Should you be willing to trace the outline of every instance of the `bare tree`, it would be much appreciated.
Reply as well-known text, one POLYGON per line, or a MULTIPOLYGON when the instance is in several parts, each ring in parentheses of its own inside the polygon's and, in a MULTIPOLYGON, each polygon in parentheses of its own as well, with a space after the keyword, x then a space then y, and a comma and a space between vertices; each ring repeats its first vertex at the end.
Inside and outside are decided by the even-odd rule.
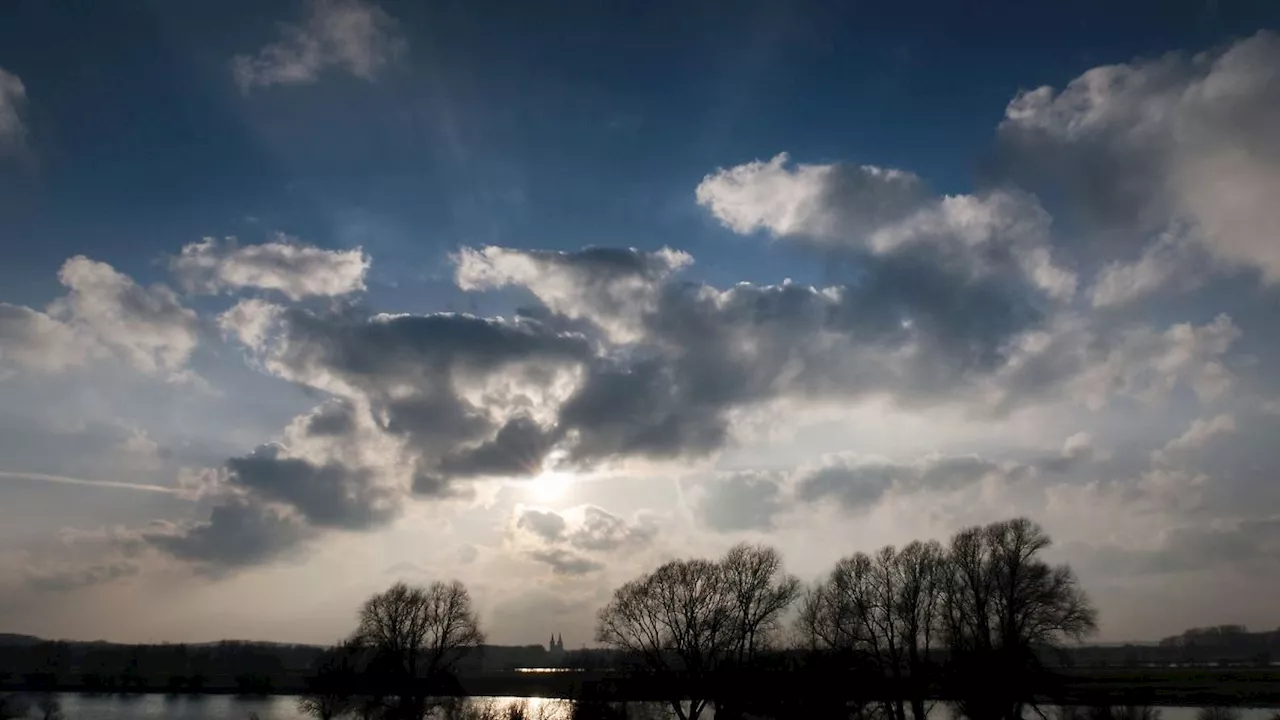
POLYGON ((1069 638, 1078 639, 1096 630, 1096 612, 1068 566, 1052 567, 1039 557, 1052 542, 1039 526, 1024 517, 963 530, 953 537, 943 580, 942 615, 952 674, 952 692, 962 713, 973 720, 1010 720, 1021 717, 1022 704, 1036 680, 1040 667, 1035 653, 1069 638))
POLYGON ((459 661, 482 644, 484 639, 468 590, 458 580, 448 583, 436 582, 426 588, 414 587, 399 583, 367 600, 360 610, 359 623, 352 640, 370 650, 372 657, 369 669, 377 675, 386 694, 395 696, 396 702, 386 712, 394 717, 422 717, 426 712, 426 688, 422 685, 454 671, 459 661))
POLYGON ((882 702, 885 714, 896 720, 905 720, 904 698, 909 701, 916 720, 925 720, 929 654, 933 639, 939 595, 939 578, 943 552, 937 543, 913 543, 898 551, 891 546, 882 549, 873 557, 860 552, 839 561, 827 579, 809 591, 802 606, 798 624, 799 633, 811 649, 835 653, 854 665, 871 669, 880 677, 893 681, 893 691, 882 702))
POLYGON ((783 573, 780 558, 774 549, 739 544, 717 563, 702 559, 672 561, 616 590, 611 602, 599 612, 596 639, 621 650, 640 660, 648 671, 658 674, 672 691, 669 704, 681 720, 696 720, 712 699, 716 672, 751 661, 768 644, 771 635, 779 626, 782 615, 798 594, 799 581, 783 573))
POLYGON ((770 647, 776 633, 780 629, 783 613, 799 596, 800 584, 797 578, 784 572, 781 557, 776 549, 767 546, 742 543, 730 549, 719 563, 735 621, 735 662, 741 665, 752 662, 759 652, 770 647))

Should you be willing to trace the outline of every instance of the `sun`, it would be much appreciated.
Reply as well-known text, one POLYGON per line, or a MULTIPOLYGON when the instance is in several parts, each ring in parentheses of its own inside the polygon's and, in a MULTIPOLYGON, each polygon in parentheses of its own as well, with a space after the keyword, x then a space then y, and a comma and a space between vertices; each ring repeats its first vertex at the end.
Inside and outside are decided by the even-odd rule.
POLYGON ((545 501, 557 499, 563 496, 565 492, 573 483, 574 475, 569 472, 558 470, 545 470, 539 474, 533 477, 529 485, 531 493, 539 499, 545 501))

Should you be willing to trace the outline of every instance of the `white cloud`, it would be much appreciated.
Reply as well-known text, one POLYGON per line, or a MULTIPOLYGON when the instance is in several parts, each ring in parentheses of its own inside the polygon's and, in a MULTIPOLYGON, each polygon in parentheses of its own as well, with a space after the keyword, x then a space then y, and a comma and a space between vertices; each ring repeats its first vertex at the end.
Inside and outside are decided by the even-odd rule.
POLYGON ((192 379, 183 368, 198 342, 198 322, 195 312, 183 306, 174 292, 161 284, 143 288, 108 265, 78 255, 64 262, 58 277, 69 293, 51 303, 47 313, 0 302, 0 359, 26 370, 55 373, 86 364, 89 360, 115 355, 139 371, 165 375, 173 379, 192 379))
POLYGON ((1191 290, 1201 285, 1214 265, 1214 259, 1205 253, 1202 246, 1182 233, 1169 232, 1163 234, 1144 248, 1139 258, 1131 262, 1115 261, 1106 264, 1099 273, 1092 288, 1091 301, 1094 308, 1119 306, 1158 292, 1176 290, 1191 290))
POLYGON ((578 253, 534 251, 488 246, 478 250, 464 248, 455 257, 457 285, 466 292, 514 285, 526 287, 551 311, 573 319, 586 319, 605 329, 615 342, 632 342, 640 338, 643 317, 655 310, 662 284, 670 275, 691 264, 694 259, 687 253, 666 248, 650 253, 629 249, 592 248, 578 253))
POLYGON ((109 347, 136 368, 144 372, 155 372, 177 375, 198 343, 197 318, 195 312, 183 306, 174 292, 165 286, 156 284, 146 289, 105 263, 94 261, 77 255, 65 262, 59 273, 59 279, 70 291, 51 305, 51 315, 88 331, 98 342, 109 347))
POLYGON ((26 88, 19 77, 0 68, 0 152, 24 146, 27 130, 22 118, 22 113, 26 100, 26 88))
POLYGON ((257 245, 238 246, 232 237, 222 246, 213 237, 186 245, 178 256, 171 259, 170 268, 189 292, 213 293, 251 288, 277 291, 294 301, 313 296, 337 296, 365 290, 364 279, 371 261, 359 247, 349 250, 327 250, 299 243, 293 238, 280 234, 275 241, 257 245))
POLYGON ((394 19, 383 10, 367 0, 310 0, 310 15, 302 25, 286 24, 281 27, 281 39, 264 47, 253 55, 238 55, 233 58, 232 69, 237 83, 245 93, 253 88, 282 84, 302 84, 314 82, 322 71, 332 67, 341 68, 360 78, 372 81, 379 70, 404 50, 405 42, 394 19))
POLYGON ((842 164, 788 166, 789 156, 783 152, 768 162, 756 161, 707 175, 696 189, 696 199, 727 227, 742 235, 763 229, 774 236, 831 249, 868 253, 889 262, 924 262, 965 282, 984 282, 995 278, 1024 283, 1055 300, 1069 300, 1074 295, 1077 281, 1074 272, 1055 263, 1050 244, 1050 218, 1033 196, 1011 191, 997 191, 981 195, 930 196, 917 176, 902 170, 842 164))
MULTIPOLYGON (((1264 31, 1224 49, 1188 57, 1177 53, 1154 60, 1098 67, 1073 80, 1058 94, 1047 86, 1020 94, 1009 104, 1000 131, 1017 161, 1055 182, 1066 182, 1093 216, 1110 223, 1121 221, 1157 233, 1173 223, 1188 222, 1205 246, 1223 262, 1256 265, 1269 282, 1280 280, 1280 185, 1280 102, 1280 36, 1264 31)), ((1141 275, 1149 285, 1156 261, 1151 259, 1141 275)))
POLYGON ((1046 330, 1034 330, 1017 337, 1006 349, 1006 362, 987 384, 993 404, 1002 406, 1048 390, 1076 400, 1094 410, 1106 407, 1115 396, 1126 396, 1154 404, 1164 403, 1176 387, 1190 388, 1204 403, 1220 398, 1232 387, 1235 377, 1222 360, 1242 332, 1227 315, 1222 315, 1199 327, 1186 322, 1173 325, 1163 331, 1142 325, 1107 331, 1079 317, 1062 316, 1046 330))
POLYGON ((58 373, 86 363, 90 358, 107 352, 92 335, 39 311, 6 303, 0 303, 0 362, 13 364, 25 370, 50 373, 58 373))
POLYGON ((1237 427, 1235 417, 1229 414, 1221 414, 1208 419, 1196 419, 1185 433, 1172 440, 1163 447, 1152 454, 1153 462, 1164 464, 1170 462, 1176 455, 1201 448, 1214 437, 1235 432, 1237 427))
POLYGON ((790 160, 788 153, 780 153, 767 162, 758 160, 726 169, 722 168, 704 177, 695 192, 698 203, 708 209, 727 227, 741 235, 764 229, 777 236, 806 235, 846 242, 850 233, 866 232, 901 219, 919 206, 925 198, 923 185, 919 178, 910 172, 873 166, 799 164, 793 168, 788 167, 790 160), (832 193, 853 199, 853 203, 832 203, 832 193))

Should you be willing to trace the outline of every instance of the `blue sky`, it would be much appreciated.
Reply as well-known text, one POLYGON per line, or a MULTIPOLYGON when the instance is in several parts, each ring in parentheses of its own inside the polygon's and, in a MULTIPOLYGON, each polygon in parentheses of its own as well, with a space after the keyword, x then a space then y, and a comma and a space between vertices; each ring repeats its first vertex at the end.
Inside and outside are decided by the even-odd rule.
MULTIPOLYGON (((1107 638, 1154 636, 1198 623, 1278 621, 1244 601, 1218 614, 1196 593, 1161 616, 1142 615, 1143 599, 1202 581, 1207 568, 1169 565, 1245 537, 1258 548, 1280 541, 1265 478, 1278 461, 1262 439, 1276 421, 1274 317, 1280 150, 1268 123, 1279 118, 1280 9, 1268 2, 984 3, 432 3, 362 0, 92 3, 16 2, 0 13, 0 520, 0 556, 14 571, 0 598, 19 632, 132 639, 189 634, 179 617, 204 616, 209 633, 320 640, 339 635, 357 598, 411 566, 424 577, 464 576, 490 614, 528 613, 530 624, 494 620, 497 640, 539 641, 550 623, 587 642, 593 605, 624 573, 688 547, 711 553, 739 538, 775 541, 807 578, 840 553, 931 535, 1017 511, 1044 523, 1100 600, 1107 638), (353 580, 296 620, 217 613, 226 597, 322 577, 338 569, 353 580), (528 530, 530 512, 556 512, 586 528, 603 511, 618 530, 607 558, 528 530), (262 548, 215 546, 230 512, 264 524, 262 548), (187 615, 157 616, 145 592, 156 583, 181 583, 187 615), (519 311, 538 320, 470 325, 440 312, 512 317, 519 311), (1091 506, 1124 507, 1133 527, 1113 529, 1091 506), (68 620, 88 602, 111 608, 110 618, 68 620), (345 556, 371 557, 378 571, 351 573, 345 556), (333 434, 307 430, 332 415, 333 434)), ((1222 566, 1227 581, 1257 592, 1256 566, 1222 566)))

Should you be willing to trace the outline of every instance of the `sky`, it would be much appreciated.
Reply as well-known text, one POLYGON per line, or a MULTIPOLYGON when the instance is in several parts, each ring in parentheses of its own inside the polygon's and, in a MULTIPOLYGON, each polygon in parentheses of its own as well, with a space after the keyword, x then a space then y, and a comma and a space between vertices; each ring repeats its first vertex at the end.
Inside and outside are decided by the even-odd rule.
POLYGON ((253 639, 327 644, 349 633, 361 600, 395 582, 464 581, 491 642, 592 644, 594 615, 618 585, 670 558, 717 555, 739 541, 776 545, 792 573, 813 582, 843 556, 1019 515, 1034 519, 1055 539, 1048 558, 1071 565, 1100 611, 1099 641, 1157 639, 1194 626, 1228 623, 1274 629, 1280 585, 1280 337, 1280 6, 1267 2, 926 3, 420 2, 385 0, 14 2, 0 9, 0 632, 135 642, 253 639))

